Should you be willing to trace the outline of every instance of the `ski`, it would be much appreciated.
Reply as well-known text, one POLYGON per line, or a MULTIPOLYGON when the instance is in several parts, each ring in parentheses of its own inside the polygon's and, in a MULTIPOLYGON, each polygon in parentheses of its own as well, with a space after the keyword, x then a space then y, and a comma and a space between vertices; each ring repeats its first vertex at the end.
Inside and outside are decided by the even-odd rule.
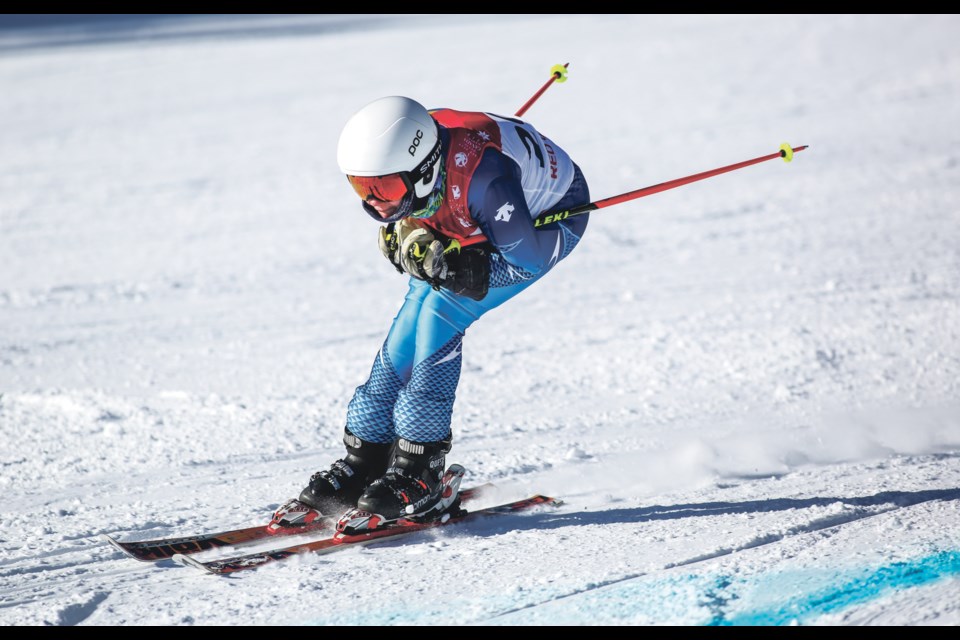
POLYGON ((512 513, 529 509, 541 505, 549 505, 556 506, 562 504, 561 500, 541 495, 535 495, 524 499, 472 511, 462 511, 446 519, 423 522, 415 522, 405 521, 385 526, 381 528, 352 535, 338 532, 329 537, 287 547, 207 561, 203 561, 189 555, 179 554, 173 556, 174 561, 214 574, 221 575, 260 567, 267 564, 305 553, 322 554, 330 553, 357 545, 364 545, 387 539, 391 540, 426 530, 461 522, 481 516, 512 513))
MULTIPOLYGON (((107 534, 103 536, 105 540, 128 556, 143 562, 155 562, 171 558, 176 555, 184 556, 222 547, 241 547, 250 545, 269 538, 310 533, 332 528, 336 523, 338 516, 321 516, 305 525, 271 528, 270 524, 195 535, 138 541, 121 541, 107 534)), ((468 501, 479 496, 481 492, 492 487, 489 483, 461 491, 460 496, 463 501, 468 501)))

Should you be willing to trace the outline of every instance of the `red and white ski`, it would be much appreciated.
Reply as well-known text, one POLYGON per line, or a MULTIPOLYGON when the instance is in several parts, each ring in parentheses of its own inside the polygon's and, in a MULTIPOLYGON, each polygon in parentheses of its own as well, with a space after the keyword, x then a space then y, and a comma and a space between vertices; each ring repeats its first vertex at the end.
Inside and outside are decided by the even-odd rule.
MULTIPOLYGON (((323 515, 294 500, 282 506, 276 513, 270 523, 251 527, 187 536, 137 541, 122 541, 105 534, 104 539, 131 558, 146 562, 155 562, 171 558, 176 555, 189 555, 216 548, 249 546, 269 538, 312 533, 333 528, 339 515, 323 515)), ((459 496, 465 502, 476 498, 485 490, 493 486, 486 484, 461 491, 459 496)))
POLYGON ((294 556, 307 553, 322 554, 330 553, 357 545, 364 545, 387 539, 391 540, 422 531, 474 519, 480 516, 513 513, 529 509, 541 505, 558 505, 563 503, 558 499, 541 495, 535 495, 527 498, 472 511, 463 511, 442 519, 426 522, 399 521, 379 528, 352 535, 340 532, 317 540, 287 547, 207 561, 202 561, 188 555, 178 554, 173 556, 174 560, 184 565, 193 567, 215 574, 226 574, 258 567, 294 556))

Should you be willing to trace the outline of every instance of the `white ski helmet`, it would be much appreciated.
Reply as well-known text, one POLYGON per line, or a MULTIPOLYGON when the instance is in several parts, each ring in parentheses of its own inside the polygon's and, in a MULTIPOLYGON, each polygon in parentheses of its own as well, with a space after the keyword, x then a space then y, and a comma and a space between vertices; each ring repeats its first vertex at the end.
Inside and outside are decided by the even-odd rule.
POLYGON ((387 96, 369 103, 354 114, 347 122, 340 135, 337 151, 338 166, 364 201, 364 207, 371 216, 382 222, 397 220, 425 207, 440 175, 441 148, 438 125, 421 104, 407 97, 387 96), (382 219, 366 201, 370 197, 385 201, 401 200, 398 211, 387 219, 382 219))

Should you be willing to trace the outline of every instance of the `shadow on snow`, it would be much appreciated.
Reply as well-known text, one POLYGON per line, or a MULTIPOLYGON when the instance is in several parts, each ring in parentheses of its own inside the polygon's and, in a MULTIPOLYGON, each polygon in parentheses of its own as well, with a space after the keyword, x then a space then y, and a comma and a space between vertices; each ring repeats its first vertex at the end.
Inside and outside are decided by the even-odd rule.
MULTIPOLYGON (((724 501, 613 509, 601 511, 588 511, 572 513, 542 513, 526 514, 501 523, 500 519, 485 521, 484 532, 492 534, 511 530, 558 529, 563 527, 634 523, 733 514, 764 513, 831 506, 838 503, 863 509, 888 505, 892 508, 901 508, 935 500, 960 500, 960 489, 937 489, 911 492, 897 491, 884 491, 871 496, 857 497, 816 497, 800 499, 776 498, 738 502, 728 502, 724 501)), ((865 516, 862 512, 858 514, 840 514, 832 517, 838 524, 865 516)))

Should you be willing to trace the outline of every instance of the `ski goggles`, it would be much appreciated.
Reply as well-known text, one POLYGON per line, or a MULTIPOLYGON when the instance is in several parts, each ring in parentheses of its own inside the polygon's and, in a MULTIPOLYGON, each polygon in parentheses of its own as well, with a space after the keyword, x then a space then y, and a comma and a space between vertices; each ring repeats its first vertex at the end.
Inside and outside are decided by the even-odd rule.
POLYGON ((347 179, 354 190, 364 202, 371 197, 381 201, 390 202, 400 200, 414 187, 409 177, 409 172, 399 172, 382 176, 359 176, 347 175, 347 179))
POLYGON ((370 197, 389 202, 400 200, 409 192, 413 190, 415 183, 424 179, 439 160, 441 152, 441 142, 439 137, 430 153, 413 171, 403 171, 380 176, 357 176, 348 174, 347 179, 356 193, 365 201, 370 197))

